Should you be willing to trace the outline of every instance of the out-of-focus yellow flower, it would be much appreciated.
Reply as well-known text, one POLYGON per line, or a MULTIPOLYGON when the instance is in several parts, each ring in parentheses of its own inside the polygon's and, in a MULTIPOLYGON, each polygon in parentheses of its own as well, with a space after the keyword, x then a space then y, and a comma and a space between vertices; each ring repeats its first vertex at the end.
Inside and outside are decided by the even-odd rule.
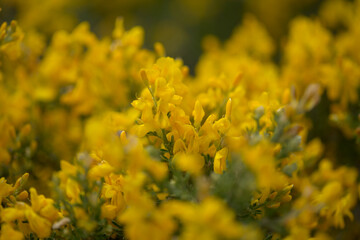
POLYGON ((7 209, 3 209, 1 213, 1 220, 9 223, 14 221, 18 219, 23 219, 25 215, 23 209, 19 208, 5 208, 7 209))
POLYGON ((80 193, 80 188, 77 182, 70 178, 68 178, 66 182, 65 189, 65 190, 67 196, 70 200, 71 201, 75 202, 79 201, 80 193))
POLYGON ((201 169, 203 168, 204 164, 204 159, 201 155, 189 154, 179 153, 181 154, 175 155, 173 162, 174 160, 175 164, 180 170, 190 172, 191 174, 198 175, 201 173, 201 169))
POLYGON ((0 181, 0 200, 1 200, 6 197, 10 195, 10 194, 13 190, 13 187, 10 185, 6 183, 6 179, 5 178, 1 178, 0 181))
POLYGON ((214 172, 220 174, 222 174, 226 169, 226 162, 228 155, 228 148, 226 147, 216 152, 214 160, 214 172))
POLYGON ((20 232, 13 229, 10 224, 2 224, 1 227, 0 240, 5 240, 10 238, 14 240, 22 240, 24 239, 24 235, 20 232))
POLYGON ((98 224, 91 219, 90 219, 88 215, 82 208, 77 207, 73 210, 75 211, 75 216, 77 221, 78 227, 85 229, 88 232, 92 232, 95 228, 97 225, 98 224))
POLYGON ((214 198, 207 198, 198 205, 184 202, 172 201, 165 204, 165 209, 176 217, 179 218, 184 225, 184 229, 181 235, 181 239, 207 239, 230 238, 237 238, 243 235, 243 229, 241 225, 235 222, 233 213, 226 208, 222 202, 214 198))

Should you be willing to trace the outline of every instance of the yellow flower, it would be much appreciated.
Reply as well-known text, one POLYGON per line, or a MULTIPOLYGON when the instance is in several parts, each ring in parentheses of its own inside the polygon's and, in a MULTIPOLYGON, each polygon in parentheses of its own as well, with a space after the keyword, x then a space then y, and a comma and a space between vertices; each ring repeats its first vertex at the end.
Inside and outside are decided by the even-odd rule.
POLYGON ((26 209, 25 212, 25 216, 27 219, 29 223, 29 225, 32 231, 36 233, 39 238, 45 238, 50 236, 51 232, 51 222, 48 220, 42 217, 41 217, 31 209, 26 209))
POLYGON ((114 205, 109 204, 105 204, 101 206, 101 218, 112 219, 116 218, 118 213, 118 207, 114 205))
POLYGON ((241 225, 235 221, 234 213, 225 206, 225 204, 218 199, 210 197, 205 199, 199 204, 195 204, 187 202, 173 201, 167 202, 164 206, 167 212, 172 214, 176 217, 179 218, 184 228, 179 239, 212 239, 239 238, 243 233, 243 229, 241 225))
POLYGON ((226 104, 226 112, 225 117, 230 120, 231 119, 232 105, 232 100, 230 97, 226 104))
POLYGON ((6 208, 1 211, 1 221, 7 222, 9 223, 14 221, 18 219, 23 219, 25 215, 23 209, 21 208, 15 207, 17 208, 6 208))
POLYGON ((163 240, 170 239, 172 234, 176 228, 176 225, 174 220, 168 211, 162 206, 156 207, 154 203, 148 198, 146 194, 143 194, 138 197, 137 201, 132 201, 131 205, 129 205, 125 212, 119 217, 120 222, 122 222, 125 226, 125 235, 130 239, 147 239, 150 235, 152 239, 163 240))
POLYGON ((214 130, 215 129, 221 133, 224 134, 227 132, 230 127, 230 123, 229 118, 222 118, 218 120, 214 123, 213 128, 214 126, 214 130))
POLYGON ((67 196, 70 200, 70 202, 78 202, 80 199, 80 188, 78 183, 74 180, 69 177, 66 182, 65 189, 65 191, 67 196))
POLYGON ((1 203, 2 199, 10 195, 14 189, 13 188, 12 186, 6 183, 6 179, 4 178, 0 178, 0 201, 1 203))
POLYGON ((341 183, 340 183, 336 181, 332 181, 334 182, 329 182, 322 190, 321 194, 317 197, 317 202, 321 203, 325 203, 327 204, 331 203, 335 201, 341 196, 343 191, 341 183))
POLYGON ((199 100, 198 99, 195 103, 195 105, 192 115, 193 113, 194 119, 194 125, 196 126, 200 126, 200 124, 202 120, 205 115, 205 113, 203 109, 199 100))
POLYGON ((174 160, 176 167, 183 171, 186 171, 192 173, 190 174, 199 175, 201 172, 202 167, 203 169, 204 163, 204 159, 201 155, 197 154, 188 154, 180 153, 176 155, 175 154, 174 160))
POLYGON ((120 17, 117 17, 115 23, 115 27, 112 33, 112 37, 115 39, 120 39, 122 36, 124 32, 124 19, 120 17))
POLYGON ((166 163, 160 162, 150 159, 148 159, 145 164, 145 169, 149 171, 156 180, 160 181, 164 179, 167 176, 168 172, 168 166, 166 163))
POLYGON ((96 179, 104 177, 108 175, 115 170, 114 168, 107 163, 102 163, 104 164, 100 164, 93 167, 89 170, 88 177, 91 179, 96 179))
POLYGON ((126 206, 126 202, 124 196, 124 177, 121 175, 110 174, 110 176, 106 177, 102 192, 102 197, 104 197, 107 202, 102 206, 102 212, 101 214, 106 218, 112 219, 116 217, 118 214, 124 210, 126 206))
POLYGON ((88 214, 81 208, 77 207, 74 208, 75 214, 75 216, 77 221, 77 225, 79 228, 83 228, 85 230, 89 232, 92 232, 95 228, 97 225, 97 223, 89 218, 88 214))
POLYGON ((214 172, 220 174, 222 174, 226 169, 226 161, 228 154, 228 148, 226 147, 216 152, 216 154, 214 160, 214 172))
POLYGON ((54 206, 54 202, 52 199, 46 198, 42 195, 38 195, 35 189, 34 188, 30 188, 29 193, 30 191, 30 196, 31 206, 32 210, 37 213, 42 217, 43 217, 52 222, 53 222, 59 218, 59 213, 54 206))
POLYGON ((16 240, 23 240, 24 238, 23 234, 20 232, 15 230, 10 226, 12 225, 5 223, 7 224, 2 224, 1 227, 0 240, 9 240, 7 239, 16 240))

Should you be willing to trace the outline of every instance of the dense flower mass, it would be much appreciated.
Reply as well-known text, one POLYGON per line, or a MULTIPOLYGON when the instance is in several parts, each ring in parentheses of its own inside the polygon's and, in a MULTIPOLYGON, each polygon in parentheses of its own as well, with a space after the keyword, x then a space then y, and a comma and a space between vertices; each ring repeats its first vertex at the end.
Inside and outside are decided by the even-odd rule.
POLYGON ((32 18, 42 23, 50 16, 35 16, 35 6, 29 5, 29 15, 20 15, 24 28, 15 21, 2 23, 0 29, 0 200, 0 239, 229 239, 315 239, 354 239, 360 234, 357 228, 359 218, 353 210, 359 205, 360 107, 360 44, 360 1, 351 2, 337 0, 324 3, 317 17, 297 17, 290 22, 288 35, 281 46, 277 46, 263 25, 253 15, 245 15, 242 23, 224 43, 211 35, 203 40, 203 51, 193 76, 181 59, 168 57, 163 45, 157 41, 153 50, 143 49, 144 31, 140 26, 125 30, 123 19, 118 18, 111 36, 100 39, 91 31, 88 22, 81 23, 70 32, 62 30, 51 33, 51 40, 47 40, 45 34, 28 25, 32 18))

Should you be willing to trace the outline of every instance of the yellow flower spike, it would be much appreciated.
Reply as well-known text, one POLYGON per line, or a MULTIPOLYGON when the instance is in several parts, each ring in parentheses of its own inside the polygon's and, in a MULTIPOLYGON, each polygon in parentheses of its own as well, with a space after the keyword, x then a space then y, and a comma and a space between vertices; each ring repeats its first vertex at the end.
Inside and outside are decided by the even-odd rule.
POLYGON ((121 143, 124 145, 128 144, 129 140, 128 142, 128 139, 126 135, 126 132, 125 131, 121 131, 120 138, 121 143))
POLYGON ((239 84, 243 77, 243 73, 241 71, 235 78, 232 84, 232 85, 234 88, 239 84))
POLYGON ((30 195, 31 205, 32 209, 36 212, 40 210, 42 206, 40 197, 38 195, 36 189, 32 188, 30 188, 30 195))
POLYGON ((154 49, 156 53, 159 57, 165 57, 166 53, 165 55, 165 49, 162 43, 158 42, 157 41, 154 45, 154 49))
POLYGON ((292 200, 292 196, 290 195, 286 195, 281 198, 281 202, 285 202, 283 203, 287 202, 290 202, 292 200))
POLYGON ((18 193, 17 199, 21 201, 25 201, 29 196, 28 192, 26 190, 22 191, 19 195, 18 193))
POLYGON ((115 23, 115 27, 112 33, 112 35, 114 39, 119 39, 123 36, 124 32, 124 19, 121 17, 117 17, 115 23))
POLYGON ((274 200, 276 197, 278 193, 279 192, 274 192, 269 195, 269 199, 274 200))
POLYGON ((146 86, 150 85, 149 84, 149 80, 148 77, 146 73, 146 70, 145 69, 141 69, 140 72, 140 76, 142 80, 145 85, 146 86))
POLYGON ((291 99, 291 93, 289 88, 286 88, 284 92, 283 91, 282 100, 282 104, 283 104, 285 105, 290 103, 291 99))
POLYGON ((220 150, 215 154, 214 163, 214 172, 220 174, 222 174, 226 169, 226 161, 228 153, 228 148, 226 147, 220 150))
POLYGON ((226 105, 226 112, 225 117, 230 120, 231 119, 232 105, 232 100, 233 99, 229 98, 226 105))
POLYGON ((188 76, 190 71, 189 69, 190 68, 186 66, 182 66, 181 69, 182 74, 184 78, 188 76))
POLYGON ((24 238, 23 234, 20 232, 13 229, 10 224, 2 224, 1 227, 0 240, 9 240, 7 239, 16 240, 23 240, 24 238))
POLYGON ((18 178, 14 186, 15 190, 16 189, 24 185, 28 179, 29 175, 29 173, 24 173, 22 177, 18 178))
POLYGON ((290 192, 294 186, 292 183, 291 185, 289 185, 282 190, 285 192, 290 192))
POLYGON ((194 115, 194 123, 195 127, 199 127, 202 120, 205 115, 205 113, 199 100, 196 100, 193 112, 192 113, 193 117, 194 115))

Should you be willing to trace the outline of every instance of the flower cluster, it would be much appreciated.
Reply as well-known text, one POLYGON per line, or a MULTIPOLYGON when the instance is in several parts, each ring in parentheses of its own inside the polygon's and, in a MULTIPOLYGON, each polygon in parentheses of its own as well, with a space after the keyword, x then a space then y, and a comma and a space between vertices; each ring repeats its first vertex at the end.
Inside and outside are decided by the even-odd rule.
POLYGON ((72 32, 56 31, 49 42, 35 30, 23 31, 16 21, 2 23, 0 30, 0 135, 0 239, 82 239, 295 239, 330 239, 334 233, 344 238, 353 232, 344 233, 342 229, 350 229, 356 216, 352 210, 358 205, 359 190, 357 158, 360 154, 360 56, 358 51, 360 2, 329 1, 321 9, 318 18, 299 17, 292 20, 288 37, 281 52, 282 60, 275 62, 276 45, 264 27, 252 15, 247 15, 228 41, 222 43, 212 35, 203 40, 203 51, 193 76, 180 59, 167 57, 163 45, 156 42, 153 52, 142 47, 144 31, 140 26, 125 31, 122 18, 117 18, 112 36, 100 39, 90 31, 89 23, 81 23, 72 32))

